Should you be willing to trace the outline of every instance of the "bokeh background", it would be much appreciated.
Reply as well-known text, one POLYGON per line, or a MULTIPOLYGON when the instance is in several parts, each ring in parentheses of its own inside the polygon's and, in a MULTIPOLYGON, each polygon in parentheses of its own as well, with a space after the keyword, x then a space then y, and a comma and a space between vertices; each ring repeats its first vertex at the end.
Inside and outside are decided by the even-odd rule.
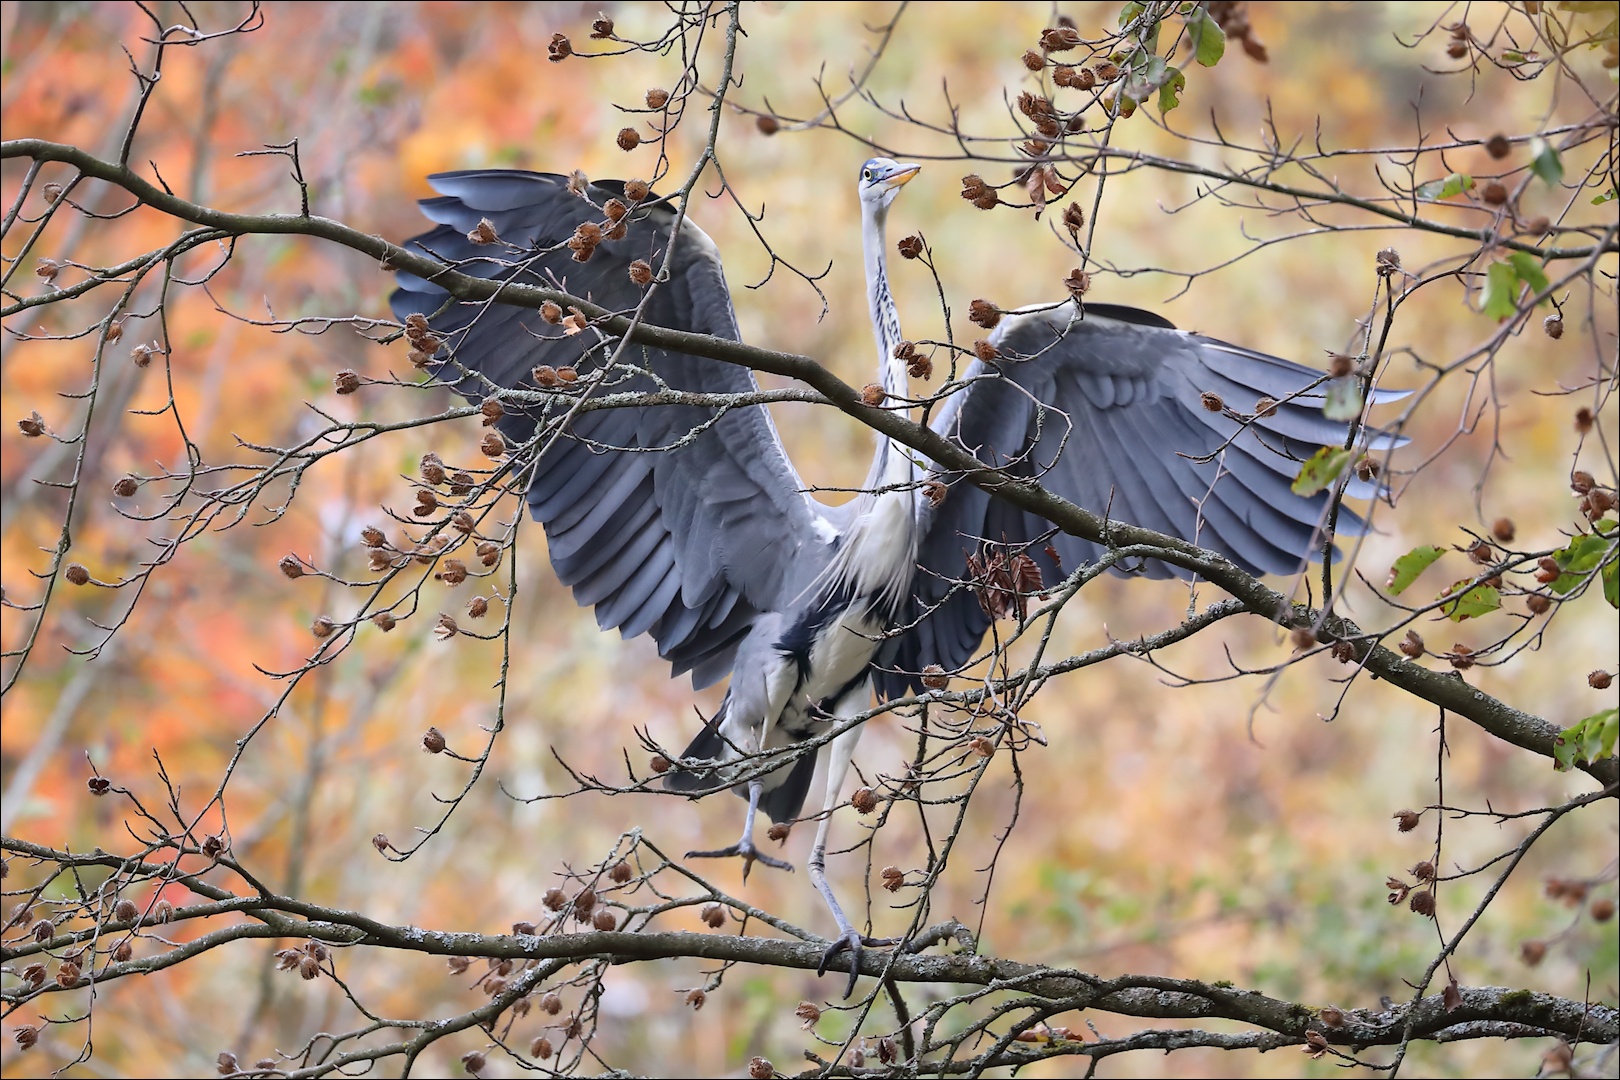
MULTIPOLYGON (((1431 855, 1433 814, 1415 834, 1397 835, 1390 814, 1435 801, 1435 710, 1365 679, 1330 724, 1339 666, 1325 658, 1293 668, 1261 703, 1257 679, 1174 690, 1152 667, 1124 658, 1057 682, 1030 708, 1051 743, 1020 758, 1028 790, 986 906, 984 868, 1013 809, 1009 767, 996 763, 933 910, 979 924, 987 952, 1092 970, 1222 979, 1306 1003, 1361 1007, 1404 996, 1438 946, 1434 924, 1385 903, 1384 879, 1431 855)), ((538 528, 524 533, 509 718, 488 776, 433 845, 404 865, 375 857, 372 834, 406 835, 464 780, 463 766, 418 749, 429 724, 465 750, 493 718, 497 646, 431 639, 431 609, 387 636, 375 632, 302 686, 254 745, 229 791, 234 854, 280 891, 422 927, 496 931, 535 914, 559 867, 597 859, 631 827, 672 852, 729 841, 741 807, 724 797, 697 804, 651 796, 526 803, 509 799, 567 790, 555 756, 611 776, 636 724, 679 747, 719 696, 669 679, 650 642, 602 634, 550 575, 538 528)), ((597 4, 270 4, 262 31, 171 55, 131 160, 154 163, 179 194, 232 210, 295 209, 298 196, 279 159, 233 155, 298 137, 315 211, 398 241, 418 231, 428 172, 485 165, 646 177, 655 151, 620 152, 613 137, 648 87, 674 84, 674 58, 545 61, 547 39, 561 30, 582 50, 597 4)), ((275 564, 289 550, 360 577, 359 528, 411 497, 403 479, 424 451, 471 461, 479 431, 471 421, 376 441, 315 471, 282 521, 209 534, 160 574, 117 642, 92 666, 66 654, 126 600, 98 589, 62 591, 27 673, 2 704, 6 834, 78 849, 122 843, 119 807, 86 794, 87 760, 147 798, 159 792, 153 750, 188 794, 211 791, 236 741, 279 692, 256 668, 290 669, 310 651, 310 619, 357 601, 322 580, 286 581, 275 564)), ((1442 78, 1444 35, 1412 51, 1400 45, 1442 15, 1443 4, 1253 4, 1250 17, 1272 60, 1261 66, 1232 49, 1216 70, 1192 72, 1175 125, 1255 141, 1268 112, 1285 142, 1320 131, 1325 146, 1398 146, 1415 141, 1414 100, 1433 130, 1472 138, 1580 115, 1579 97, 1501 76, 1442 78)), ((856 386, 871 370, 853 179, 868 150, 834 131, 759 133, 751 117, 726 114, 720 144, 728 178, 779 255, 821 279, 829 310, 802 280, 770 263, 742 216, 723 199, 692 210, 722 250, 746 340, 815 356, 856 386)), ((1493 374, 1500 408, 1414 480, 1359 557, 1372 580, 1414 544, 1466 542, 1458 529, 1510 515, 1528 545, 1551 545, 1571 520, 1572 399, 1537 395, 1593 376, 1591 344, 1533 333, 1507 344, 1493 374), (1487 468, 1494 422, 1505 454, 1487 468)), ((331 374, 404 372, 403 346, 381 349, 341 326, 322 336, 277 335, 226 317, 197 289, 171 305, 177 403, 209 460, 247 460, 234 440, 287 443, 316 421, 305 401, 343 416, 396 419, 445 399, 382 389, 334 397, 331 374)), ((201 1075, 226 1048, 248 1061, 356 1019, 334 986, 272 973, 271 943, 224 948, 158 976, 98 989, 94 1059, 71 1076, 201 1075)), ((1188 327, 1312 364, 1352 344, 1374 288, 1373 251, 1392 242, 1413 267, 1461 250, 1432 236, 1329 233, 1274 246, 1189 288, 1162 273, 1099 278, 1094 298, 1149 306, 1188 327)), ((754 1053, 792 1069, 810 1044, 791 1009, 835 994, 834 980, 736 969, 698 1014, 682 1003, 699 965, 672 962, 613 971, 597 1051, 612 1065, 657 1075, 734 1075, 754 1053)), ((5 137, 42 136, 113 155, 135 93, 120 42, 144 59, 146 19, 128 5, 9 3, 2 10, 5 137)), ((1454 962, 1460 982, 1529 987, 1615 1001, 1616 933, 1543 894, 1544 878, 1613 876, 1615 812, 1609 804, 1566 818, 1534 851, 1454 962), (1539 967, 1518 959, 1525 939, 1554 939, 1539 967)), ((1006 100, 1027 84, 1018 56, 1054 16, 1049 4, 920 5, 907 11, 868 86, 884 101, 942 120, 944 86, 977 131, 1006 132, 1006 100)), ((980 336, 964 314, 979 295, 1008 307, 1057 297, 1074 259, 1029 211, 981 213, 957 197, 963 164, 930 162, 893 211, 893 236, 921 228, 936 251, 958 341, 980 336)), ((750 4, 735 100, 803 117, 848 84, 894 4, 750 4)), ((1199 270, 1292 226, 1255 212, 1186 203, 1197 182, 1144 170, 1109 182, 1097 233, 1098 255, 1121 266, 1199 270)), ((164 529, 112 513, 110 483, 181 453, 172 420, 129 413, 164 402, 160 373, 113 361, 72 553, 102 580, 132 571, 164 529)), ((240 315, 385 314, 389 277, 363 257, 299 239, 249 238, 212 291, 240 315)), ((1616 660, 1615 614, 1594 595, 1561 614, 1533 652, 1467 679, 1562 726, 1615 702, 1584 677, 1616 660)), ((1513 810, 1557 803, 1591 784, 1454 720, 1445 767, 1448 802, 1513 810)), ((33 483, 71 464, 8 425, 1 437, 6 592, 30 596, 59 524, 60 496, 33 483)), ((1184 586, 1106 578, 1071 604, 1057 647, 1074 651, 1176 624, 1188 603, 1184 586)), ((5 336, 0 412, 70 427, 88 346, 5 336)), ((479 993, 428 958, 366 954, 340 959, 343 975, 376 1012, 444 1017, 472 1007, 479 993)), ((857 485, 871 450, 866 431, 825 409, 775 409, 791 457, 812 484, 857 485)), ((1392 337, 1428 360, 1455 357, 1494 329, 1450 282, 1426 290, 1392 337)), ((91 228, 62 216, 33 254, 109 264, 173 238, 177 223, 146 211, 91 228)), ((1339 1075, 1331 1059, 1190 1051, 1109 1059, 1102 1075, 1339 1075)), ((1260 621, 1232 621, 1159 658, 1188 676, 1277 662, 1288 648, 1260 621)), ((1545 1043, 1417 1046, 1415 1075, 1533 1074, 1545 1043)), ((803 926, 826 922, 806 877, 705 866, 736 893, 803 926)), ((935 285, 919 263, 899 263, 892 276, 909 337, 944 337, 935 285)), ((1447 823, 1444 865, 1473 865, 1518 841, 1523 824, 1447 823)), ((1456 436, 1465 385, 1445 385, 1411 427, 1413 462, 1456 436)), ((915 156, 950 148, 852 101, 840 113, 847 128, 915 156)), ((1116 132, 1116 143, 1218 164, 1235 155, 1178 141, 1139 116, 1116 132)), ((877 720, 861 744, 862 768, 892 772, 910 753, 897 721, 877 720)), ((56 1032, 24 1057, 6 1040, 4 1075, 45 1075, 78 1048, 56 1032)), ((874 864, 920 865, 916 820, 899 813, 878 840, 874 864)), ((1504 615, 1424 628, 1434 645, 1484 644, 1509 625, 1504 615)), ((1451 933, 1482 894, 1480 879, 1440 890, 1439 926, 1451 933)), ((621 34, 650 36, 666 18, 656 5, 612 5, 621 34)), ((445 1039, 419 1064, 425 1075, 449 1075, 477 1038, 445 1039)), ((1084 32, 1113 25, 1116 4, 1063 4, 1084 32)), ((831 871, 845 895, 858 894, 864 859, 846 856, 831 871)), ((680 171, 698 145, 704 113, 671 140, 680 171)), ((431 585, 430 602, 460 613, 472 588, 431 585)), ((1435 590, 1467 569, 1452 553, 1420 583, 1435 590)), ((1371 185, 1368 160, 1332 164, 1346 184, 1371 185)), ((1555 214, 1562 202, 1533 185, 1525 211, 1555 214)), ((1388 385, 1419 384, 1408 356, 1392 363, 1388 385)), ((1368 625, 1383 616, 1359 589, 1348 605, 1368 625)), ((1141 1026, 1106 1014, 1089 1018, 1108 1036, 1141 1026)), ((1612 357, 1614 312, 1601 308, 1596 332, 1612 357)), ((785 854, 802 865, 812 830, 798 829, 785 854)), ((0 623, 8 649, 26 629, 10 609, 0 623)), ((201 4, 204 22, 224 23, 239 7, 201 4)), ((52 313, 12 330, 66 330, 52 313)), ((908 918, 876 904, 879 934, 908 918)), ((91 204, 111 210, 123 197, 90 187, 91 204)), ((1484 154, 1465 150, 1449 166, 1484 168, 1484 154)), ((1035 1073, 1083 1072, 1074 1058, 1035 1073)), ((2 173, 8 204, 22 169, 2 173)))

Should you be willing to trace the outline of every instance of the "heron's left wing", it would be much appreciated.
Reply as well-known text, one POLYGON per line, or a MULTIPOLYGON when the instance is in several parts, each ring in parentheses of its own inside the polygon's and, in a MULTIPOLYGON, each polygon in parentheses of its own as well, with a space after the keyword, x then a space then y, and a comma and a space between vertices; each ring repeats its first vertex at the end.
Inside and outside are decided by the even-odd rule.
MULTIPOLYGON (((1051 491, 1094 513, 1182 538, 1219 552, 1250 573, 1290 573, 1320 554, 1314 538, 1328 495, 1300 496, 1290 489, 1302 461, 1324 445, 1343 445, 1347 427, 1322 416, 1323 389, 1293 398, 1244 428, 1220 407, 1247 414, 1265 397, 1280 403, 1322 377, 1320 371, 1177 329, 1157 315, 1116 305, 1087 304, 1082 315, 1068 303, 1004 318, 991 339, 1001 355, 989 364, 977 361, 966 371, 967 388, 946 401, 931 426, 987 463, 1039 481, 1051 491)), ((966 557, 986 542, 1027 543, 1053 526, 967 483, 952 483, 941 507, 921 503, 920 569, 903 623, 918 622, 880 652, 879 688, 887 697, 921 686, 915 675, 930 663, 957 670, 975 654, 989 621, 972 592, 951 586, 964 578, 966 557)), ((1059 532, 1051 541, 1065 572, 1101 554, 1096 544, 1059 532)), ((1048 584, 1061 579, 1060 567, 1037 545, 1031 550, 1048 584)), ((1180 569, 1152 559, 1135 569, 1149 577, 1186 576, 1180 569)), ((1355 536, 1365 526, 1347 507, 1339 515, 1337 532, 1355 536)), ((1347 493, 1360 499, 1375 495, 1375 485, 1353 481, 1347 493)), ((1375 437, 1374 447, 1391 445, 1386 437, 1375 437)))

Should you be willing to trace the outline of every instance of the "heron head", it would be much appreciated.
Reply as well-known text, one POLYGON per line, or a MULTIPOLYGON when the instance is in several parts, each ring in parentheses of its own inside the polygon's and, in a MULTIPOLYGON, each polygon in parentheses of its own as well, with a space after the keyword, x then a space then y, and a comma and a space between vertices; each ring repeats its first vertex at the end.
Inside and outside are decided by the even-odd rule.
POLYGON ((920 164, 900 163, 887 158, 875 157, 866 161, 861 168, 858 191, 862 203, 877 209, 886 209, 897 195, 901 187, 920 172, 920 164))

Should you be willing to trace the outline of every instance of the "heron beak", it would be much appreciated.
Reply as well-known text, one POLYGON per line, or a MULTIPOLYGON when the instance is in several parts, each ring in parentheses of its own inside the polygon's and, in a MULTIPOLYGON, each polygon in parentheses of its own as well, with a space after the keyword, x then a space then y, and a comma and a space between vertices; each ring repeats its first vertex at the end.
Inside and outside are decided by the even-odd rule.
POLYGON ((920 172, 921 166, 916 164, 909 164, 902 166, 885 180, 885 186, 889 188, 899 188, 908 182, 920 172))

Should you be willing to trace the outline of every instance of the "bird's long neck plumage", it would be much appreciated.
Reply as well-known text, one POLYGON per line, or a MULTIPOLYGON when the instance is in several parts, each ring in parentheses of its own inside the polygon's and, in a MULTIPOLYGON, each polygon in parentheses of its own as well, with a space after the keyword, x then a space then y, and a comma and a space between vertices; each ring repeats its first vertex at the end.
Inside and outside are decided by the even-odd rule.
MULTIPOLYGON (((884 622, 892 621, 906 597, 916 568, 917 532, 915 504, 918 470, 911 450, 879 434, 873 463, 851 528, 832 567, 829 580, 852 595, 869 598, 873 606, 867 610, 884 622)), ((884 209, 867 205, 863 207, 863 241, 870 311, 879 358, 879 381, 891 401, 909 396, 906 362, 893 355, 902 338, 897 310, 889 289, 884 246, 884 209)))
MULTIPOLYGON (((902 339, 898 311, 890 290, 887 274, 885 231, 886 207, 868 204, 863 206, 863 245, 870 315, 878 354, 879 380, 890 402, 909 397, 909 386, 906 362, 894 354, 902 339)), ((899 444, 880 435, 869 480, 869 490, 913 482, 917 477, 911 451, 899 444)))

